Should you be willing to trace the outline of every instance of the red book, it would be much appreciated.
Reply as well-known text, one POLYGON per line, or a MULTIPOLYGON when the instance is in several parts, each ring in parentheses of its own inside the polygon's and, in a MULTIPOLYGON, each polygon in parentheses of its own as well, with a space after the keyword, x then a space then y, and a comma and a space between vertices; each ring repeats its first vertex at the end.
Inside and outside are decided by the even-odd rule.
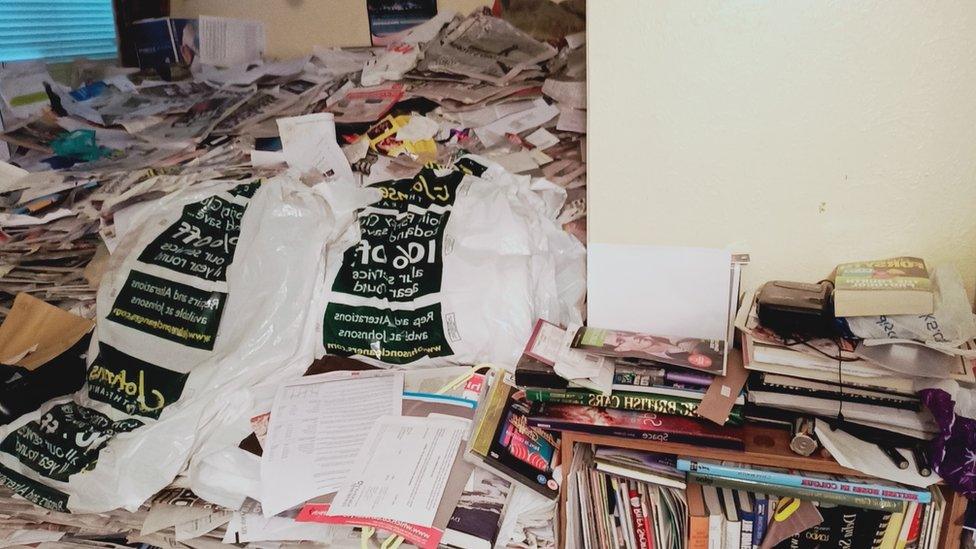
POLYGON ((529 425, 548 430, 583 432, 604 435, 699 445, 737 450, 745 450, 740 427, 724 427, 692 418, 633 411, 554 403, 535 403, 528 417, 529 425))
POLYGON ((647 532, 647 519, 644 514, 642 507, 642 502, 637 490, 630 487, 628 495, 630 502, 635 535, 639 549, 650 549, 650 541, 647 532))

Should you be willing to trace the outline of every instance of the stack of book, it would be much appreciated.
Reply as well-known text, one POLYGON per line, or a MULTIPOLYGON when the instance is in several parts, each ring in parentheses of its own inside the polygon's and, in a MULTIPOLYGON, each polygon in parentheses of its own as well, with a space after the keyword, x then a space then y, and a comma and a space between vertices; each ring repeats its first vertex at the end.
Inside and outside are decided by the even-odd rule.
POLYGON ((590 548, 602 547, 624 548, 753 549, 761 547, 784 549, 839 547, 892 549, 910 547, 929 549, 940 547, 940 529, 946 503, 938 489, 918 490, 880 481, 747 466, 734 463, 717 463, 679 459, 669 455, 578 445, 578 452, 585 458, 569 471, 567 493, 578 499, 566 507, 579 515, 568 517, 567 524, 580 530, 567 532, 567 546, 590 548), (799 500, 808 502, 801 512, 799 500))
MULTIPOLYGON (((855 341, 844 339, 810 339, 799 342, 787 341, 760 324, 754 297, 747 294, 736 320, 736 326, 740 330, 745 368, 751 372, 748 384, 748 405, 744 413, 747 420, 789 424, 796 416, 811 416, 832 419, 842 415, 847 422, 891 434, 898 440, 929 440, 937 430, 934 420, 922 406, 913 389, 915 378, 885 367, 876 360, 864 359, 855 341)), ((954 357, 949 377, 958 381, 976 382, 972 361, 962 357, 954 357)))
POLYGON ((729 412, 722 425, 701 419, 698 409, 716 376, 724 374, 728 358, 725 342, 661 337, 581 327, 566 329, 539 320, 515 371, 515 382, 533 404, 528 423, 544 429, 581 432, 622 437, 686 443, 742 450, 742 429, 745 392, 726 396, 730 401, 729 412))

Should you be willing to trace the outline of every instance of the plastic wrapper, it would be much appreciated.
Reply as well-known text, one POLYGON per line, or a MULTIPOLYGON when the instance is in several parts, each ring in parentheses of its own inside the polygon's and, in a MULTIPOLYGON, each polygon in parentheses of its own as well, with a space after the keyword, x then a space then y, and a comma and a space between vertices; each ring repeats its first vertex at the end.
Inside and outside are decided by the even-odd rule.
POLYGON ((360 212, 358 227, 351 227, 343 245, 333 246, 327 265, 328 304, 325 309, 320 354, 352 355, 379 365, 412 367, 490 362, 514 366, 537 317, 559 323, 580 322, 579 308, 585 287, 584 246, 556 226, 555 217, 566 193, 548 182, 510 174, 498 165, 476 156, 464 156, 451 166, 429 165, 413 178, 374 184, 384 197, 360 212))
POLYGON ((916 386, 922 402, 930 411, 941 431, 930 443, 930 455, 934 471, 955 491, 971 499, 976 497, 976 401, 973 390, 964 388, 955 381, 943 381, 916 386))
MULTIPOLYGON (((201 460, 240 440, 234 425, 247 424, 248 401, 240 399, 248 387, 299 375, 313 359, 316 325, 323 297, 324 246, 352 220, 331 210, 322 194, 283 176, 266 182, 204 182, 140 208, 112 256, 97 295, 97 326, 88 355, 89 366, 86 384, 73 396, 56 399, 0 429, 0 481, 33 503, 61 511, 101 512, 120 507, 133 510, 173 480, 195 453, 201 460)), ((210 487, 220 485, 220 459, 209 461, 210 487)), ((352 206, 362 190, 349 188, 347 200, 352 206)), ((241 465, 227 462, 226 470, 241 465)))
POLYGON ((976 317, 973 313, 960 275, 952 266, 941 265, 933 269, 931 275, 935 296, 934 313, 927 315, 903 315, 863 317, 845 317, 848 328, 855 336, 865 339, 868 345, 887 342, 924 342, 927 346, 948 352, 967 354, 960 347, 966 342, 976 338, 976 317), (870 340, 888 340, 875 342, 870 340))

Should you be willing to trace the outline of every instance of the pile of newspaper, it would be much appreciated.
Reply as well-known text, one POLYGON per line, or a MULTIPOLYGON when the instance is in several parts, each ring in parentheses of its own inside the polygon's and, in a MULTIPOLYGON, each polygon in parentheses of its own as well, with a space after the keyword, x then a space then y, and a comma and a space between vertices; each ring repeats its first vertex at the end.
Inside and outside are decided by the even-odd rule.
POLYGON ((114 68, 102 68, 101 79, 72 90, 54 83, 51 88, 52 104, 32 117, 9 123, 1 136, 14 151, 10 164, 0 165, 0 313, 5 314, 17 292, 26 292, 90 318, 98 269, 85 267, 114 249, 115 212, 206 180, 267 176, 286 168, 275 119, 323 111, 334 114, 338 137, 357 178, 365 184, 414 176, 427 161, 448 162, 465 151, 483 155, 515 173, 544 177, 569 191, 559 219, 567 230, 585 242, 585 62, 582 33, 565 37, 558 48, 536 40, 500 19, 478 13, 465 18, 443 13, 409 33, 398 46, 379 51, 318 48, 310 57, 227 68, 194 65, 194 80, 178 82, 152 80, 114 68), (85 137, 95 138, 87 149, 72 146, 85 137))
MULTIPOLYGON (((469 152, 494 161, 510 173, 544 178, 566 190, 568 197, 558 214, 558 223, 585 243, 585 148, 586 116, 584 34, 579 32, 548 43, 536 39, 505 21, 479 12, 466 17, 444 12, 406 34, 399 43, 382 50, 318 48, 309 57, 280 61, 261 61, 236 67, 192 66, 192 79, 168 83, 119 67, 85 67, 91 77, 70 87, 55 83, 43 70, 23 76, 22 89, 47 90, 47 105, 7 125, 0 138, 10 144, 10 162, 0 162, 0 319, 9 315, 16 295, 25 293, 86 318, 94 318, 97 287, 133 214, 142 205, 215 179, 247 182, 299 168, 314 168, 329 149, 322 140, 339 142, 344 157, 340 169, 304 171, 303 181, 309 185, 332 179, 347 169, 361 185, 412 177, 431 162, 447 166, 469 152), (279 119, 330 112, 336 133, 323 135, 281 125, 279 119)), ((44 548, 85 546, 112 547, 139 544, 177 549, 210 549, 228 543, 264 548, 324 542, 356 548, 367 542, 394 548, 404 540, 376 528, 344 528, 295 521, 287 512, 265 518, 257 501, 249 500, 239 509, 222 509, 191 493, 178 481, 134 512, 120 510, 102 514, 67 514, 44 509, 5 489, 0 494, 0 544, 5 547, 40 543, 44 548)), ((497 544, 515 547, 555 546, 554 502, 539 506, 537 498, 513 494, 497 544)), ((259 421, 253 427, 258 440, 264 435, 259 421)), ((14 364, 18 357, 4 357, 4 363, 14 364)))

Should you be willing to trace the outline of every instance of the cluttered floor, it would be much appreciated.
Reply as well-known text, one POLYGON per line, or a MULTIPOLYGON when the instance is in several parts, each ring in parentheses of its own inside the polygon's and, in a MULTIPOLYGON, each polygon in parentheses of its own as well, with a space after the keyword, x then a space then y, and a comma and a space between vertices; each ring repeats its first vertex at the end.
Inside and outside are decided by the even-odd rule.
POLYGON ((228 544, 264 549, 309 545, 344 547, 727 547, 948 547, 942 523, 961 512, 953 494, 976 495, 975 424, 965 406, 973 384, 976 326, 959 274, 910 257, 838 266, 830 283, 770 282, 742 296, 739 282, 749 256, 718 250, 591 247, 586 273, 586 74, 583 24, 557 35, 480 11, 466 16, 444 12, 382 49, 318 48, 307 58, 192 65, 167 77, 96 62, 74 64, 71 85, 56 84, 37 64, 6 73, 0 91, 34 99, 9 104, 18 119, 0 137, 11 146, 11 161, 0 163, 0 373, 0 543, 4 547, 217 549, 228 544), (694 303, 702 309, 649 318, 640 311, 655 290, 663 302, 694 303), (647 265, 669 265, 682 274, 637 295, 620 289, 653 276, 647 265), (866 279, 878 295, 853 292, 866 279))

